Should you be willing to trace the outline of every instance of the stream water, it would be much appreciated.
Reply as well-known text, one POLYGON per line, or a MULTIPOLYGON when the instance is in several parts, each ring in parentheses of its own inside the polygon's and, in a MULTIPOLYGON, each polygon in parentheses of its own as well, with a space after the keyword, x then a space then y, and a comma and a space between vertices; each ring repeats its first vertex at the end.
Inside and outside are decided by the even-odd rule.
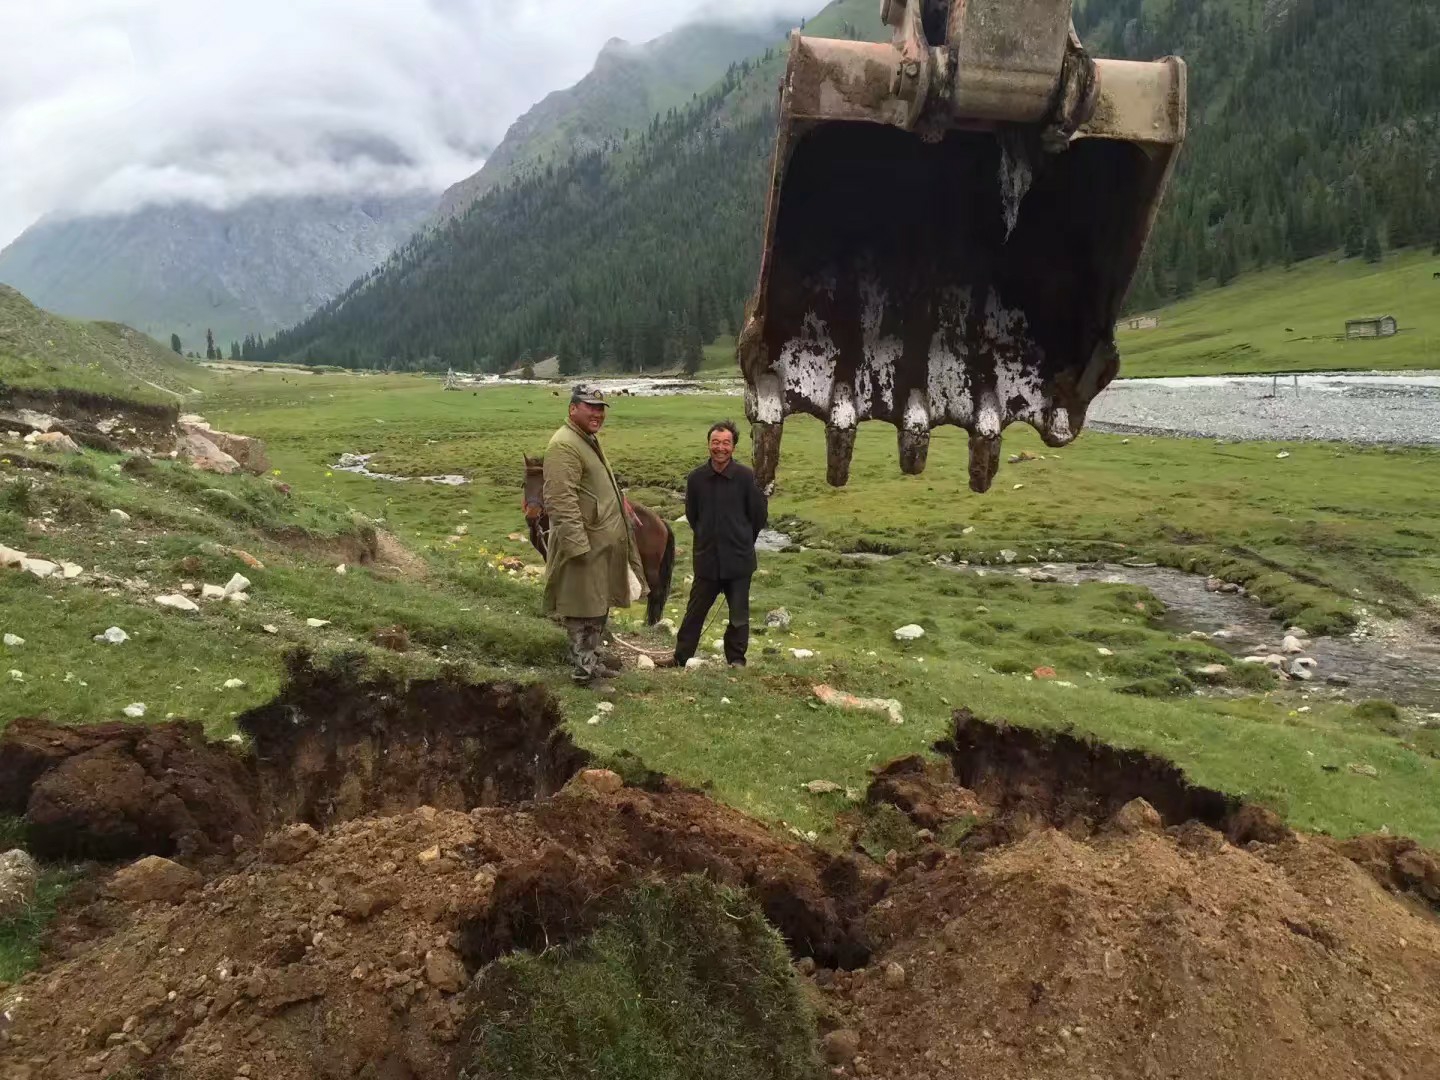
MULTIPOLYGON (((1206 578, 1167 567, 1145 565, 1048 563, 1038 567, 978 567, 938 564, 949 570, 974 573, 1003 573, 1017 576, 1040 571, 1063 583, 1080 584, 1092 582, 1135 585, 1146 588, 1167 607, 1162 624, 1179 637, 1203 631, 1214 645, 1237 657, 1280 653, 1285 631, 1264 605, 1246 595, 1208 590, 1206 578)), ((1313 637, 1304 639, 1304 654, 1317 662, 1314 687, 1344 694, 1358 701, 1375 696, 1440 717, 1440 642, 1416 630, 1383 637, 1356 634, 1344 637, 1313 637)), ((883 559, 887 556, 865 555, 870 559, 883 559)))

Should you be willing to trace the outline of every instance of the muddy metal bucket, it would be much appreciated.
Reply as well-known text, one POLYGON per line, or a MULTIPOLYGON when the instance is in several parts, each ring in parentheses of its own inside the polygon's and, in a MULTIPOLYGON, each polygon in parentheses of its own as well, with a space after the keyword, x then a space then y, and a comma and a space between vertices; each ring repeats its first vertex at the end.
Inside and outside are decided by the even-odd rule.
POLYGON ((878 419, 898 428, 900 464, 906 474, 924 471, 931 429, 950 423, 970 432, 970 487, 985 492, 997 472, 1002 430, 1016 420, 1032 424, 1050 446, 1064 446, 1080 432, 1090 402, 1117 374, 1114 326, 1169 178, 1186 123, 1186 71, 1179 58, 1147 63, 1091 59, 1074 34, 1067 0, 886 0, 882 15, 896 30, 891 44, 793 37, 784 81, 759 280, 738 346, 759 479, 768 485, 776 475, 784 417, 803 412, 826 422, 829 483, 846 484, 858 423, 878 419))

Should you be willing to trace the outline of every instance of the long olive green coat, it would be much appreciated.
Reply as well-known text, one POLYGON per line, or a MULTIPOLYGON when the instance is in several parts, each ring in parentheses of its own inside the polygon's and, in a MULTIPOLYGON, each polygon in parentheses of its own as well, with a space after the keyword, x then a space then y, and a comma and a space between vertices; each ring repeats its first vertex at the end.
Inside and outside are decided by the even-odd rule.
POLYGON ((545 588, 545 611, 563 618, 605 617, 610 608, 631 605, 630 570, 639 578, 643 596, 645 579, 629 521, 623 509, 623 495, 597 441, 567 421, 551 438, 544 457, 543 498, 550 519, 545 588))

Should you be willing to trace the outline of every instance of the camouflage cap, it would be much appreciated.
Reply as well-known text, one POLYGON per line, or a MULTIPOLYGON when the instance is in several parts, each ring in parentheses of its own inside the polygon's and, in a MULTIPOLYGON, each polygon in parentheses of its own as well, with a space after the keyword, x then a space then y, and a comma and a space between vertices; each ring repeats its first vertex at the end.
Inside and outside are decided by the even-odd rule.
POLYGON ((608 408, 608 402, 601 390, 581 384, 574 387, 572 391, 571 404, 583 404, 608 408))

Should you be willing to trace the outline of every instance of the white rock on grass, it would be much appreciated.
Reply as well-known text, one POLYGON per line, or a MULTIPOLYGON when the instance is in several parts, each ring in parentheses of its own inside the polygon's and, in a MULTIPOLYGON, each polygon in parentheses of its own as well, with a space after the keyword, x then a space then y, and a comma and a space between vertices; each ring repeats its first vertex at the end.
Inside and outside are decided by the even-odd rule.
POLYGON ((812 650, 800 648, 790 650, 793 657, 798 660, 803 660, 812 658, 816 655, 812 650))
POLYGON ((1018 553, 1012 550, 1006 549, 1002 549, 999 553, 1000 558, 1007 563, 1013 563, 1018 556, 1018 553))
POLYGON ((5 646, 14 648, 25 645, 25 639, 11 633, 5 633, 3 636, 3 642, 5 646))
POLYGON ((0 567, 11 567, 20 568, 28 556, 23 552, 0 544, 0 567))
POLYGON ((229 593, 224 597, 225 601, 234 604, 242 604, 248 602, 249 598, 248 593, 241 592, 229 593))
POLYGON ((262 628, 265 633, 273 635, 278 634, 278 627, 271 624, 265 624, 262 628))
POLYGON ((63 578, 67 580, 72 580, 79 577, 83 572, 83 568, 77 564, 66 562, 60 564, 63 578))
POLYGON ((782 607, 771 611, 766 615, 765 626, 770 629, 787 630, 791 627, 792 618, 788 610, 782 607))
POLYGON ((894 636, 897 641, 915 641, 925 636, 925 630, 920 626, 916 624, 909 624, 899 628, 894 631, 894 636))
POLYGON ((20 670, 14 669, 10 669, 8 672, 8 676, 12 681, 23 682, 25 678, 24 674, 20 670))
POLYGON ((167 594, 155 598, 154 602, 160 606, 183 612, 195 612, 199 611, 198 605, 187 597, 180 594, 167 594))
POLYGON ((678 629, 673 620, 666 618, 660 620, 656 625, 658 629, 662 629, 672 637, 678 633, 678 629))
POLYGON ((127 706, 122 710, 125 715, 133 719, 143 718, 146 713, 146 704, 137 702, 127 706))
POLYGON ((94 636, 93 640, 98 643, 106 643, 114 645, 122 644, 129 640, 129 635, 122 629, 113 625, 103 633, 94 636))
POLYGON ((637 668, 640 670, 655 670, 657 665, 653 659, 647 655, 640 655, 637 660, 637 668))
POLYGON ((236 573, 223 588, 223 595, 227 597, 237 593, 242 593, 249 589, 251 582, 242 575, 236 573))
POLYGON ((342 563, 335 568, 335 573, 339 575, 347 575, 347 569, 346 565, 342 563))
POLYGON ((330 620, 327 620, 315 618, 308 618, 306 621, 307 626, 311 628, 321 628, 331 625, 330 620))
POLYGON ((119 524, 125 524, 131 522, 131 516, 126 512, 118 508, 113 508, 109 513, 111 518, 119 524))
POLYGON ((14 848, 0 856, 0 921, 13 919, 24 914, 34 900, 39 879, 39 870, 33 859, 24 851, 14 848))
POLYGON ((20 565, 22 570, 42 579, 48 578, 55 574, 60 568, 58 564, 47 560, 32 558, 25 558, 20 565))
POLYGON ((685 670, 690 671, 697 670, 707 666, 707 662, 704 658, 698 657, 692 657, 685 663, 685 670))
POLYGON ((228 680, 223 685, 223 689, 230 690, 245 688, 246 684, 243 679, 233 678, 228 680))
POLYGON ((1097 647, 1096 651, 1099 656, 1106 657, 1113 657, 1115 654, 1113 650, 1105 647, 1097 647))
POLYGON ((217 600, 224 599, 227 595, 224 587, 210 584, 203 584, 201 591, 201 598, 207 600, 217 600))

